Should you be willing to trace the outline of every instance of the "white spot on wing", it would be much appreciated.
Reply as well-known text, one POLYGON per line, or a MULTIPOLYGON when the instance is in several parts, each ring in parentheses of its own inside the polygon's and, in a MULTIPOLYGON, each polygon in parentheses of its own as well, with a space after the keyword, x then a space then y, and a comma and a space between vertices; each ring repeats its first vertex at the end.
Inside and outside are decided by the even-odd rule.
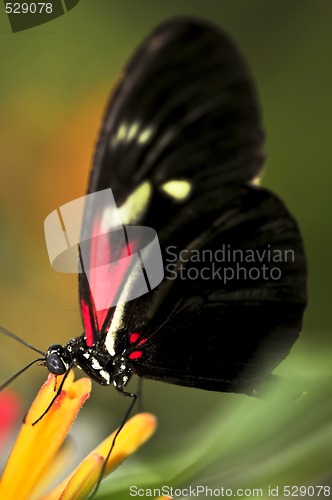
POLYGON ((262 173, 258 173, 260 174, 258 175, 251 180, 250 183, 255 186, 259 186, 261 185, 262 177, 262 173))
POLYGON ((138 186, 129 196, 126 200, 124 204, 118 209, 118 213, 121 219, 123 225, 135 223, 139 221, 146 210, 152 193, 152 189, 151 185, 147 180, 138 186))
POLYGON ((185 200, 189 195, 191 191, 192 187, 191 183, 189 181, 185 180, 172 180, 163 184, 161 187, 163 191, 173 198, 179 200, 185 200))
POLYGON ((118 130, 117 137, 116 136, 116 141, 120 141, 119 142, 124 140, 127 134, 128 129, 127 128, 126 124, 122 124, 118 130))
POLYGON ((139 124, 138 122, 134 122, 129 129, 127 137, 127 141, 131 141, 136 135, 139 128, 139 124))
POLYGON ((115 310, 111 325, 106 337, 105 345, 107 350, 111 356, 115 356, 115 346, 116 334, 119 329, 123 326, 123 319, 124 309, 125 303, 118 303, 115 310))
POLYGON ((142 131, 138 138, 138 142, 139 144, 143 144, 147 142, 150 138, 152 136, 153 130, 151 127, 142 131))

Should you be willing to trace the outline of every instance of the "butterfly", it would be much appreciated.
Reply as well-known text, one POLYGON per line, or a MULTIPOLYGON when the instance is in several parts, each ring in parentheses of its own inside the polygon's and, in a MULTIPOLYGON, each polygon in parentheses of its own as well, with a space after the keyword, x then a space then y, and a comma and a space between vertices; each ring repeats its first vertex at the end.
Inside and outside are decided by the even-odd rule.
MULTIPOLYGON (((188 18, 173 18, 158 26, 139 47, 127 66, 108 105, 97 144, 87 192, 93 194, 110 188, 125 226, 152 227, 158 236, 166 274, 159 285, 138 297, 126 301, 126 291, 134 281, 133 268, 125 265, 123 250, 111 236, 96 237, 112 216, 111 205, 87 203, 84 213, 80 254, 79 294, 84 333, 63 346, 55 344, 48 349, 43 364, 55 375, 66 374, 76 365, 100 385, 113 385, 120 394, 136 398, 126 387, 132 375, 183 386, 215 391, 256 394, 275 368, 287 355, 299 335, 307 300, 306 285, 306 262, 300 230, 294 218, 277 195, 257 184, 262 171, 264 158, 262 151, 264 136, 256 91, 246 63, 234 43, 221 29, 205 21, 188 18), (101 309, 96 307, 96 295, 110 298, 119 297, 115 305, 101 309), (110 267, 116 259, 121 264, 110 267), (94 295, 91 291, 91 279, 94 284, 94 295)), ((133 254, 141 246, 140 235, 135 235, 125 245, 133 254)))

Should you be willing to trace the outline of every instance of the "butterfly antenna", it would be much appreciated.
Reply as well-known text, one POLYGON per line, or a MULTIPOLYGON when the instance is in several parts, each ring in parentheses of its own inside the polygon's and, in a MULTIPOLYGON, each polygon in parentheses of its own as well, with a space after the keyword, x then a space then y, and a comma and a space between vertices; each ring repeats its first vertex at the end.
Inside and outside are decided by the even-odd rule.
POLYGON ((34 364, 41 361, 44 361, 45 358, 38 358, 31 362, 23 368, 16 373, 4 383, 1 385, 0 386, 0 392, 3 390, 10 384, 18 377, 29 368, 34 364))
POLYGON ((0 326, 0 332, 9 337, 24 345, 34 351, 46 357, 46 353, 34 347, 19 337, 14 334, 3 327, 0 326))
POLYGON ((33 426, 37 424, 48 412, 55 402, 55 401, 61 393, 65 382, 72 368, 73 368, 75 364, 73 361, 68 367, 66 372, 57 390, 55 395, 45 410, 32 424, 33 426))

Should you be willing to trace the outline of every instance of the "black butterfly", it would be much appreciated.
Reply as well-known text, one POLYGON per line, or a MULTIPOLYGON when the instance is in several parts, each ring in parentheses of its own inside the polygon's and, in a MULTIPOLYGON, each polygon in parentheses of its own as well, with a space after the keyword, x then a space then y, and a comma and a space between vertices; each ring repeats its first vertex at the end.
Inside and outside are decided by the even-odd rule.
MULTIPOLYGON (((64 346, 52 345, 43 360, 49 371, 55 374, 66 374, 72 366, 78 366, 101 385, 114 385, 120 393, 136 397, 124 390, 132 374, 174 384, 210 390, 254 394, 277 365, 285 358, 298 336, 306 303, 306 262, 298 225, 281 200, 274 194, 255 183, 262 170, 262 145, 264 139, 255 89, 246 65, 234 44, 220 29, 206 22, 185 18, 171 19, 156 28, 139 48, 127 67, 108 106, 97 147, 87 193, 94 193, 110 187, 126 225, 149 226, 157 231, 167 272, 161 284, 142 297, 97 312, 85 272, 80 274, 79 287, 82 315, 85 333, 64 346), (196 256, 217 256, 222 250, 227 257, 222 264, 235 279, 227 280, 214 271, 207 277, 206 270, 218 264, 196 256), (171 273, 167 271, 170 256, 176 254, 171 273), (229 257, 234 249, 241 261, 229 257), (256 255, 256 261, 242 258, 248 255, 256 255), (256 266, 266 274, 251 271, 256 266), (190 271, 197 279, 188 279, 190 271)), ((113 247, 112 239, 101 241, 93 235, 109 214, 90 203, 86 206, 81 239, 86 241, 84 251, 92 268, 100 258, 105 264, 109 255, 120 257, 119 248, 113 247)), ((115 295, 119 280, 109 272, 100 272, 96 265, 94 279, 103 294, 115 295)), ((129 267, 119 271, 122 284, 132 280, 129 267)), ((139 240, 127 243, 137 249, 139 240)))

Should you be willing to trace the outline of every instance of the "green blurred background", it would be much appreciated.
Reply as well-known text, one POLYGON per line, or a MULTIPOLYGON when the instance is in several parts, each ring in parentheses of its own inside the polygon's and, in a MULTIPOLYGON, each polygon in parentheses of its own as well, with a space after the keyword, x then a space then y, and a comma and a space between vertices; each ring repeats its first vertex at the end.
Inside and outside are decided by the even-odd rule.
MULTIPOLYGON (((137 45, 158 22, 178 14, 189 14, 212 20, 224 28, 238 44, 247 60, 258 87, 267 137, 266 145, 267 167, 263 183, 281 196, 298 220, 302 229, 309 263, 309 283, 310 301, 301 338, 277 371, 293 383, 310 389, 313 400, 308 399, 301 414, 296 403, 286 409, 294 425, 313 413, 297 442, 300 446, 312 438, 320 427, 325 429, 324 439, 317 446, 317 455, 320 459, 318 470, 313 471, 309 452, 304 464, 294 455, 288 468, 291 484, 297 473, 303 471, 303 482, 321 478, 331 482, 332 452, 324 448, 323 443, 332 443, 332 408, 324 404, 331 399, 332 348, 330 306, 331 288, 331 220, 332 148, 331 133, 332 67, 331 62, 332 40, 331 20, 332 4, 326 0, 274 0, 218 0, 157 2, 153 0, 82 0, 68 14, 40 27, 12 34, 3 8, 0 20, 0 53, 1 69, 0 92, 0 324, 42 349, 55 342, 63 343, 82 332, 77 297, 77 277, 54 273, 48 261, 43 232, 43 220, 55 208, 84 194, 94 146, 105 104, 123 66, 137 45)), ((267 430, 265 445, 260 444, 266 409, 240 396, 215 394, 147 381, 144 385, 144 405, 147 410, 155 412, 160 422, 158 435, 137 460, 145 460, 145 478, 172 477, 203 452, 213 458, 215 465, 220 462, 207 435, 221 433, 227 418, 233 421, 234 442, 229 444, 243 460, 246 455, 236 426, 240 425, 244 436, 252 435, 252 441, 247 446, 249 471, 253 460, 250 450, 260 450, 258 461, 261 465, 280 451, 279 440, 290 427, 289 421, 283 421, 286 406, 281 402, 270 408, 271 425, 280 426, 273 439, 267 430), (246 405, 252 406, 255 417, 246 421, 246 405)), ((96 387, 82 414, 83 422, 94 422, 91 442, 116 426, 127 404, 114 391, 96 387)), ((30 360, 29 350, 1 337, 0 376, 3 381, 30 360)), ((27 405, 46 374, 41 368, 33 368, 15 384, 27 405)), ((281 481, 277 466, 272 465, 266 472, 266 481, 281 481)), ((224 459, 213 479, 233 462, 224 459)), ((201 457, 193 474, 207 466, 201 457)), ((247 486, 253 478, 253 473, 241 481, 247 486)), ((221 435, 217 449, 221 453, 224 439, 221 435)), ((282 449, 287 453, 287 439, 282 449)), ((177 482, 186 481, 183 475, 177 482)))

